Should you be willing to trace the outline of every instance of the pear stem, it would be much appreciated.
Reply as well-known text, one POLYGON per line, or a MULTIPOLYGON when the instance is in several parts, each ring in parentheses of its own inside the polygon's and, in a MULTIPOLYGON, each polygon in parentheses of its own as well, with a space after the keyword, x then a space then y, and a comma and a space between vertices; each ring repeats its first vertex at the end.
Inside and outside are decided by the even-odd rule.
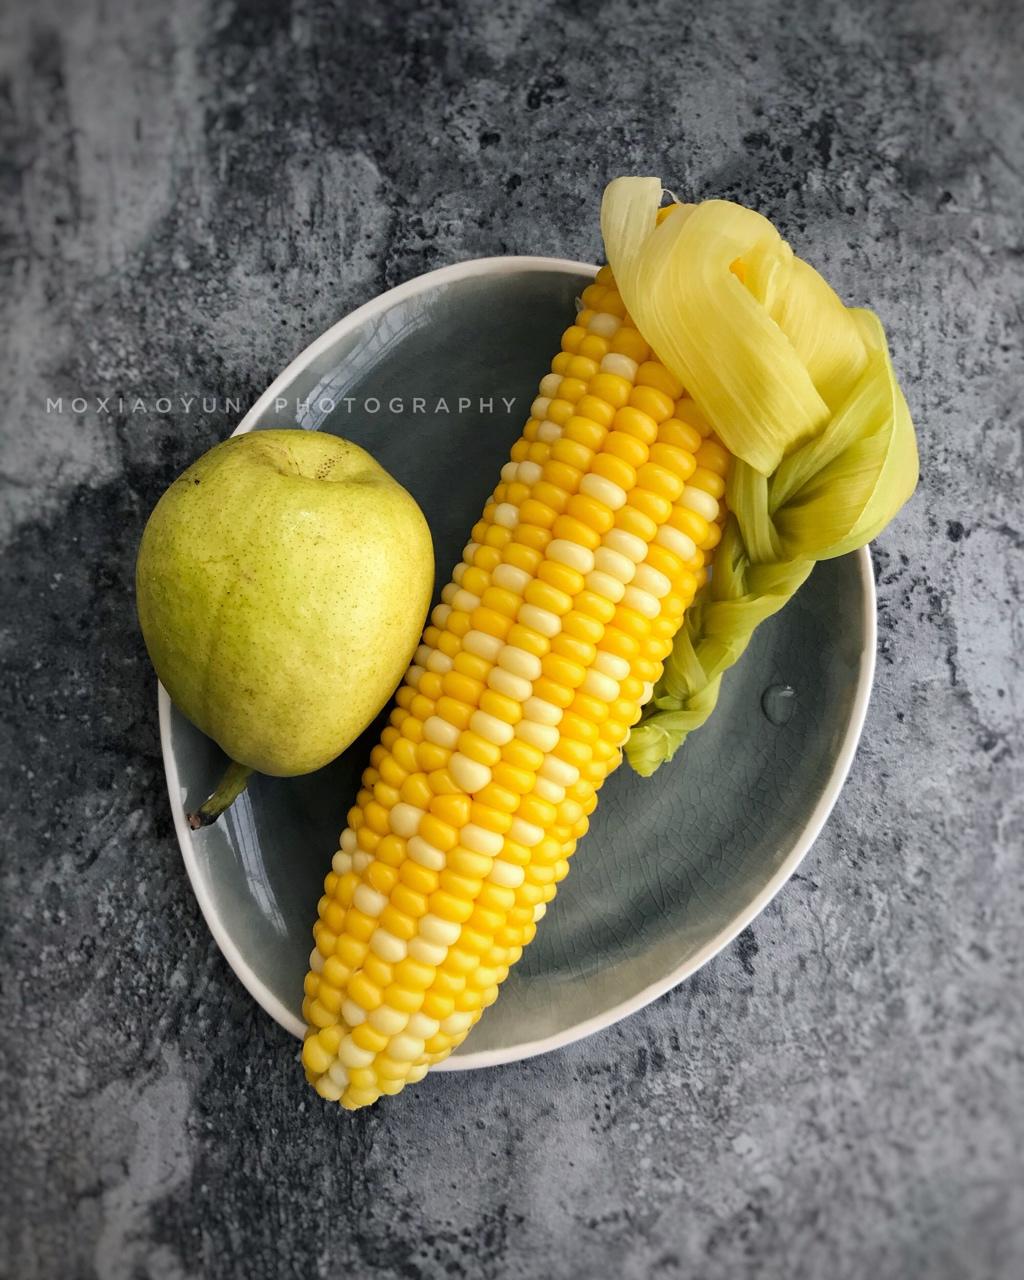
POLYGON ((231 761, 216 788, 197 810, 186 815, 190 829, 196 830, 214 823, 222 812, 226 810, 245 789, 253 771, 250 767, 231 761))

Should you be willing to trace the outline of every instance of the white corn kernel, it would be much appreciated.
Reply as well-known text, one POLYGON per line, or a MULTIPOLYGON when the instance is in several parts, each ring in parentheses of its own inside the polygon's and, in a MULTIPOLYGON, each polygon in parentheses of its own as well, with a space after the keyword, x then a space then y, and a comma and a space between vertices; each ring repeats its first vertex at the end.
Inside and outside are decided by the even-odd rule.
MULTIPOLYGON (((407 1024, 409 1015, 386 1005, 382 1004, 368 1014, 367 1021, 371 1027, 382 1035, 391 1036, 399 1034, 407 1024)), ((343 1056, 339 1051, 339 1057, 343 1056)), ((371 1060, 374 1055, 371 1052, 371 1060)))
POLYGON ((611 338, 617 333, 622 323, 620 318, 610 313, 596 312, 591 318, 588 325, 588 331, 604 338, 611 338))
POLYGON ((535 680, 541 675, 542 669, 540 659, 519 647, 506 644, 502 649, 498 657, 498 665, 512 674, 526 680, 535 680))
POLYGON ((342 1041, 338 1051, 338 1059, 343 1066, 352 1069, 360 1069, 368 1067, 372 1064, 375 1054, 370 1050, 362 1049, 352 1040, 350 1036, 346 1036, 342 1041))
POLYGON ((671 582, 668 577, 648 564, 642 564, 637 568, 634 581, 635 586, 650 593, 657 599, 661 599, 671 591, 671 582))
POLYGON ((406 1029, 408 1034, 426 1040, 437 1034, 440 1028, 440 1022, 430 1017, 421 1010, 411 1015, 406 1029))
POLYGON ((337 1102, 340 1100, 342 1093, 342 1088, 331 1078, 329 1072, 315 1081, 314 1088, 321 1097, 328 1101, 337 1102))
POLYGON ((454 1012, 441 1022, 441 1031, 445 1034, 451 1036, 459 1034, 473 1025, 473 1016, 471 1012, 454 1012))
POLYGON ((461 932, 461 925, 455 922, 449 921, 429 912, 420 918, 418 928, 419 934, 428 941, 447 947, 454 945, 459 939, 461 932))
POLYGON ((391 830, 396 834, 405 838, 409 838, 417 833, 421 821, 425 812, 417 806, 404 802, 397 802, 391 809, 389 814, 391 830))
POLYGON ((545 420, 551 401, 551 397, 541 395, 535 398, 531 404, 530 415, 539 421, 545 420))
POLYGON ((517 619, 521 624, 538 632, 549 639, 560 633, 562 627, 561 620, 558 616, 550 611, 525 602, 518 610, 517 619))
POLYGON ((636 572, 636 563, 629 557, 607 546, 600 546, 594 554, 595 568, 616 578, 624 584, 628 584, 633 578, 636 572))
POLYGON ((478 710, 472 714, 469 724, 470 729, 495 746, 504 746, 512 739, 514 730, 512 725, 488 713, 478 710))
POLYGON ((420 836, 416 835, 408 839, 406 848, 409 858, 414 862, 430 870, 441 871, 446 864, 445 854, 420 836))
POLYGON ((603 476, 591 472, 584 475, 580 483, 580 491, 600 502, 614 511, 620 510, 627 500, 626 491, 619 485, 603 476))
POLYGON ((436 745, 449 749, 453 749, 458 745, 459 731, 456 726, 436 715, 430 715, 424 723, 423 734, 426 740, 436 745))
POLYGON ((521 818, 514 817, 508 835, 512 840, 529 848, 535 847, 544 838, 544 832, 540 827, 521 818))
POLYGON ((533 918, 535 923, 539 922, 545 915, 547 911, 547 903, 538 903, 534 909, 533 918))
POLYGON ((410 956, 419 963, 430 965, 436 968, 443 963, 447 955, 448 948, 428 941, 421 936, 416 936, 408 943, 408 951, 410 956))
POLYGON ((447 621, 451 614, 452 610, 451 605, 444 603, 440 603, 434 607, 431 613, 431 622, 440 629, 444 628, 447 621))
POLYGON ((609 703, 613 701, 619 696, 620 686, 615 680, 599 671, 594 666, 587 671, 582 687, 583 692, 609 703))
POLYGON ((377 928, 371 937, 369 947, 380 959, 389 964, 397 964, 406 958, 408 951, 407 943, 383 928, 377 928))
POLYGON ((332 870, 340 876, 345 874, 352 869, 352 855, 340 849, 334 855, 332 859, 332 870))
POLYGON ((626 556, 633 561, 638 563, 646 558, 648 548, 643 539, 623 529, 615 528, 604 535, 603 542, 605 546, 626 556))
POLYGON ((355 873, 360 874, 368 867, 373 860, 373 855, 361 849, 358 849, 356 853, 352 855, 352 868, 355 873))
POLYGON ((550 399, 556 397, 560 388, 562 380, 562 376, 554 373, 549 373, 542 378, 539 387, 540 394, 550 399))
POLYGON ((454 608, 462 611, 466 613, 470 613, 480 605, 480 597, 460 587, 454 594, 451 602, 454 608))
POLYGON ((491 882, 500 886, 514 889, 522 885, 525 879, 525 869, 502 859, 496 859, 487 878, 491 882))
POLYGON ((466 756, 460 752, 455 752, 450 759, 448 767, 453 781, 465 792, 471 795, 485 787, 491 780, 491 770, 486 766, 466 756))
POLYGON ((520 596, 531 581, 531 576, 526 571, 509 564, 502 563, 496 566, 492 574, 492 580, 495 586, 508 590, 520 596))
POLYGON ((373 917, 378 917, 387 904, 387 898, 369 885, 361 882, 355 889, 353 897, 353 905, 366 916, 373 917))
POLYGON ((425 672, 425 668, 419 665, 414 663, 408 669, 405 676, 405 683, 412 688, 417 688, 425 672))
POLYGON ((558 806, 564 799, 566 794, 565 788, 539 775, 534 783, 534 793, 543 799, 558 806))
POLYGON ((622 604, 649 619, 657 618, 660 612, 660 606, 658 600, 648 592, 635 587, 629 586, 625 590, 622 604))
POLYGON ((636 361, 623 354, 617 353, 608 353, 603 358, 600 365, 601 372, 613 374, 624 378, 631 382, 635 381, 639 367, 636 361))
POLYGON ((548 421, 543 421, 538 427, 536 435, 537 440, 547 443, 553 443, 562 437, 562 429, 558 424, 548 421))
POLYGON ((466 849, 470 851, 493 857, 500 853, 503 846, 503 840, 502 835, 471 822, 462 827, 459 834, 460 844, 466 849))
POLYGON ((514 674, 501 667, 494 667, 487 675, 487 685, 496 692, 521 702, 531 696, 532 690, 532 685, 530 681, 514 674))
POLYGON ((518 472, 518 463, 514 461, 508 461, 502 467, 500 473, 501 478, 504 483, 509 484, 516 481, 518 472))
POLYGON ((520 463, 518 469, 518 481, 523 484, 531 486, 537 483, 542 478, 543 472, 541 465, 531 460, 527 459, 520 463))
POLYGON ((348 1071, 340 1062, 336 1061, 329 1067, 327 1074, 333 1083, 342 1091, 348 1084, 348 1071))
POLYGON ((355 830, 347 826, 343 831, 340 838, 340 849, 349 854, 354 853, 358 846, 355 830))
POLYGON ((556 727, 540 724, 524 718, 515 727, 515 736, 542 751, 546 753, 551 752, 558 743, 559 739, 559 732, 556 727))
POLYGON ((585 577, 585 584, 588 589, 597 595, 614 603, 618 603, 622 598, 626 589, 623 582, 609 574, 600 570, 594 570, 585 577))
POLYGON ((548 558, 565 565, 583 574, 590 572, 594 567, 595 562, 593 552, 579 544, 565 539, 554 539, 547 547, 546 554, 548 558))
POLYGON ((426 664, 427 669, 441 675, 445 674, 452 668, 453 662, 451 658, 441 650, 434 650, 430 655, 426 664))
POLYGON ((518 522, 518 508, 512 504, 507 502, 502 502, 496 506, 493 516, 494 523, 507 528, 514 528, 518 522))
POLYGON ((356 1027, 366 1020, 366 1011, 353 1000, 347 997, 342 1001, 340 1008, 341 1014, 346 1024, 350 1027, 356 1027))
POLYGON ((629 676, 631 670, 629 661, 619 655, 599 649, 594 659, 593 667, 597 670, 615 680, 621 682, 629 676))
POLYGON ((323 956, 315 946, 309 957, 309 967, 313 972, 318 973, 322 972, 325 961, 323 956))
POLYGON ((424 1040, 410 1035, 407 1031, 393 1038, 387 1048, 387 1056, 396 1062, 411 1062, 422 1056, 424 1049, 424 1040))
POLYGON ((527 719, 543 725, 556 725, 560 723, 564 713, 562 709, 555 704, 539 698, 532 696, 523 703, 523 716, 527 719))
POLYGON ((454 582, 448 582, 442 589, 441 594, 442 602, 451 606, 456 592, 460 589, 454 582))
POLYGON ((573 786, 579 779, 580 775, 579 768, 556 756, 549 756, 540 767, 539 775, 565 787, 573 786))
POLYGON ((463 637, 462 646, 466 651, 491 662, 495 662, 505 642, 499 638, 478 630, 471 630, 463 637))
POLYGON ((696 553, 697 548, 694 542, 688 535, 666 523, 659 528, 654 541, 658 544, 676 555, 685 562, 691 560, 696 553))
POLYGON ((463 576, 466 570, 469 566, 463 562, 459 562, 452 571, 452 580, 461 586, 463 576))
POLYGON ((694 486, 688 485, 684 489, 679 501, 680 505, 694 511, 705 518, 709 523, 715 521, 719 513, 719 503, 713 496, 694 486))

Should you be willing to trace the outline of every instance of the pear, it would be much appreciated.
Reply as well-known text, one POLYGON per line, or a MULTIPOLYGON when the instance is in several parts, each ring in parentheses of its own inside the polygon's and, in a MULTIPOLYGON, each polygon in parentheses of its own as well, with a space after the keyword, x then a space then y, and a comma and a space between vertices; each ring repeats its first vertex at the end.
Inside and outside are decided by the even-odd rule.
POLYGON ((265 430, 233 437, 212 448, 170 485, 151 514, 142 538, 136 568, 137 608, 143 636, 155 670, 177 707, 234 761, 219 799, 204 816, 209 820, 240 791, 251 771, 286 777, 316 770, 341 753, 377 715, 400 681, 417 646, 433 590, 434 562, 430 530, 415 500, 363 448, 329 434, 300 430, 265 430))

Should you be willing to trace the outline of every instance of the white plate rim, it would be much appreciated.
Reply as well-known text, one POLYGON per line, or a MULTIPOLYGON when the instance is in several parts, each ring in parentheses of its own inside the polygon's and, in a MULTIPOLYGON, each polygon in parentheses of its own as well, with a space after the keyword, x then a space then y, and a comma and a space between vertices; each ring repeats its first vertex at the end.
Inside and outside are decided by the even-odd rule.
MULTIPOLYGON (((877 635, 875 582, 868 547, 855 552, 865 607, 854 698, 843 741, 821 795, 785 858, 756 897, 708 942, 671 971, 622 1002, 551 1035, 511 1046, 450 1057, 432 1070, 461 1071, 501 1066, 568 1046, 609 1027, 639 1011, 681 983, 726 947, 759 915, 798 868, 828 819, 851 767, 866 718, 875 669, 877 635)), ((510 255, 472 259, 432 270, 378 295, 334 324, 295 357, 246 413, 231 435, 251 432, 265 411, 300 372, 339 339, 388 307, 442 284, 475 277, 530 271, 592 276, 599 270, 595 265, 562 258, 510 255)), ((306 1027, 255 973, 230 935, 205 884, 181 799, 181 785, 171 741, 171 701, 162 684, 158 682, 158 714, 161 748, 174 826, 189 881, 211 935, 238 979, 255 1000, 279 1025, 301 1040, 306 1027)))

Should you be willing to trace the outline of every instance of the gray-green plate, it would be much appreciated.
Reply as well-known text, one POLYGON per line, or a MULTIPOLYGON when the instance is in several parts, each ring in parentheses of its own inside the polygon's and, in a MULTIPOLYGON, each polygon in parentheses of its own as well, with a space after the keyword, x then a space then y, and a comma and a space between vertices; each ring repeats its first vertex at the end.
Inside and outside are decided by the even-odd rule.
MULTIPOLYGON (((455 1069, 504 1063, 570 1043, 639 1009, 695 971, 751 921, 798 866, 830 812, 851 762, 866 711, 875 654, 875 597, 867 551, 819 565, 789 608, 762 627, 741 663, 725 678, 719 709, 673 762, 645 781, 623 766, 604 787, 592 826, 534 941, 471 1037, 445 1066, 455 1069)), ((245 417, 238 431, 297 425, 339 433, 366 447, 416 497, 431 524, 440 574, 455 564, 527 414, 537 385, 594 267, 555 259, 494 257, 443 268, 388 292, 335 325, 295 360, 245 417)), ((381 721, 334 763, 315 774, 293 779, 258 778, 218 825, 192 834, 183 813, 207 794, 225 762, 221 752, 174 708, 160 688, 160 721, 170 799, 187 871, 209 927, 238 977, 273 1018, 298 1035, 302 1030, 299 1010, 320 886, 381 721)))

